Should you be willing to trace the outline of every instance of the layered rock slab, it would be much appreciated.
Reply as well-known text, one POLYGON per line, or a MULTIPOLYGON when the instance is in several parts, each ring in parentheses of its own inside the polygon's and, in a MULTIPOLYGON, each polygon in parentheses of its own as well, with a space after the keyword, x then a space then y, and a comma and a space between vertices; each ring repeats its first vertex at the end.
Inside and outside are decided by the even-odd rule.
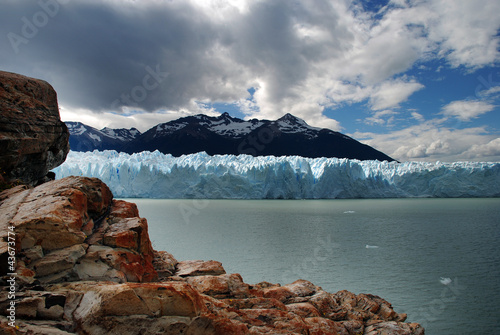
POLYGON ((0 173, 7 182, 18 179, 27 184, 34 184, 43 181, 49 171, 64 162, 69 150, 69 133, 67 127, 60 119, 56 93, 52 86, 45 81, 7 72, 0 71, 0 173))
POLYGON ((4 192, 10 194, 0 204, 0 255, 7 258, 9 226, 15 232, 16 242, 16 252, 20 266, 32 271, 25 279, 29 283, 36 280, 45 283, 82 280, 111 280, 119 282, 131 281, 136 282, 156 280, 157 276, 152 264, 154 254, 147 230, 147 220, 133 216, 138 214, 137 207, 133 204, 115 200, 108 187, 96 178, 69 177, 59 180, 45 183, 35 188, 20 187, 4 192))

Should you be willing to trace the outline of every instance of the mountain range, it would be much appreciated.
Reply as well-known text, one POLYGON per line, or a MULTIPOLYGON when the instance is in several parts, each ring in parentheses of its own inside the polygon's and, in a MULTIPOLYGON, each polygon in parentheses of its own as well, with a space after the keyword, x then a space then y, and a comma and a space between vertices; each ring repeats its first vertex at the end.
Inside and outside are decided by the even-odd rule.
POLYGON ((254 156, 300 156, 313 158, 322 157, 332 157, 365 160, 394 161, 391 157, 346 135, 328 129, 309 126, 305 121, 290 114, 287 114, 275 121, 251 119, 247 120, 231 117, 227 112, 217 117, 212 117, 202 114, 180 118, 169 122, 159 124, 143 133, 134 128, 128 129, 116 129, 104 128, 99 130, 79 122, 66 122, 70 133, 70 146, 72 151, 114 150, 129 153, 158 150, 163 153, 178 156, 204 151, 209 155, 222 154, 246 154, 254 156))

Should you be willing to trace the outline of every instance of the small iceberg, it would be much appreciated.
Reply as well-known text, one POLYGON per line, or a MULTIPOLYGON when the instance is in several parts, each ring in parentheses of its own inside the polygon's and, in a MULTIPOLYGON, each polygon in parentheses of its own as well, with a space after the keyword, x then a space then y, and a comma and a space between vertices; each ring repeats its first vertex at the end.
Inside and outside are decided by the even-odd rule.
POLYGON ((379 248, 379 246, 372 245, 368 245, 368 244, 364 247, 367 249, 372 249, 379 248))
POLYGON ((451 278, 441 277, 440 278, 440 282, 444 285, 448 285, 452 282, 451 278))
POLYGON ((349 210, 347 211, 342 212, 345 214, 351 214, 355 213, 355 211, 349 210))

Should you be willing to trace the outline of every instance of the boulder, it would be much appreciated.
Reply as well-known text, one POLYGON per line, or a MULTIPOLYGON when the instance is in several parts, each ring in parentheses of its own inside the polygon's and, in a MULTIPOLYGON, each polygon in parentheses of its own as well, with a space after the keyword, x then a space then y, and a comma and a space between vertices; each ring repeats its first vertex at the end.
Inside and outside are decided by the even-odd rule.
POLYGON ((309 317, 304 319, 305 323, 309 326, 309 335, 328 335, 332 334, 339 335, 363 334, 363 332, 355 333, 349 333, 344 327, 341 323, 333 321, 329 319, 320 317, 309 317))
POLYGON ((218 276, 216 275, 227 274, 223 267, 221 262, 216 261, 190 260, 188 261, 182 261, 177 264, 177 270, 176 275, 182 277, 198 276, 209 275, 218 276))
POLYGON ((52 86, 43 80, 35 79, 12 73, 0 71, 0 172, 6 181, 18 179, 27 184, 36 184, 44 180, 50 170, 59 165, 64 161, 69 150, 69 133, 67 127, 60 119, 56 93, 52 86))
POLYGON ((70 289, 78 292, 84 292, 81 300, 73 313, 78 320, 84 321, 88 318, 92 318, 108 316, 120 316, 143 315, 152 317, 155 316, 178 316, 193 317, 198 316, 205 310, 205 306, 199 293, 186 283, 180 282, 148 283, 128 283, 120 284, 105 282, 96 283, 94 282, 80 282, 72 284, 63 285, 59 291, 63 292, 70 289))
POLYGON ((157 273, 160 280, 165 280, 169 277, 174 276, 178 262, 176 258, 171 254, 165 251, 154 251, 153 266, 157 273))
POLYGON ((286 305, 288 311, 296 314, 304 318, 311 317, 319 317, 320 315, 318 311, 311 303, 305 302, 303 303, 297 303, 286 305))
POLYGON ((78 260, 86 253, 87 245, 85 244, 77 244, 70 247, 65 248, 54 251, 35 261, 31 263, 30 267, 34 270, 38 277, 42 277, 46 276, 60 273, 68 270, 72 270, 78 260))
POLYGON ((308 281, 300 279, 290 284, 284 285, 283 287, 287 289, 293 294, 298 297, 305 297, 314 295, 316 293, 321 290, 321 288, 308 281))
POLYGON ((214 276, 210 275, 202 276, 188 277, 186 281, 194 287, 197 291, 215 298, 246 298, 250 295, 249 285, 243 282, 242 277, 238 274, 223 274, 225 275, 214 276))
POLYGON ((271 299, 256 297, 250 297, 252 298, 238 299, 233 299, 235 298, 225 300, 228 305, 234 308, 239 309, 278 309, 283 311, 287 311, 288 306, 287 306, 275 299, 271 299))
MULTIPOLYGON (((21 318, 51 320, 59 320, 63 317, 66 300, 66 296, 64 295, 46 291, 24 291, 26 292, 21 292, 17 295, 16 306, 16 317, 21 318)), ((0 308, 3 310, 9 306, 10 300, 7 295, 2 294, 0 297, 0 308)))
POLYGON ((199 318, 207 311, 202 296, 188 284, 183 282, 147 283, 127 283, 121 284, 106 282, 74 282, 76 283, 54 285, 51 289, 60 294, 65 294, 69 296, 65 309, 65 314, 71 316, 74 320, 77 332, 91 334, 146 334, 167 333, 174 334, 203 329, 207 331, 198 334, 211 334, 210 328, 211 322, 199 318))
MULTIPOLYGON (((0 246, 0 257, 7 258, 9 231, 15 236, 18 259, 18 271, 23 263, 32 273, 25 272, 24 282, 29 283, 36 279, 44 283, 55 283, 63 281, 88 280, 109 280, 117 282, 147 282, 156 280, 158 276, 153 265, 154 253, 148 234, 147 220, 138 217, 137 205, 114 200, 109 188, 98 179, 81 177, 70 177, 59 180, 48 182, 34 188, 18 187, 0 193, 0 246)), ((7 268, 1 270, 6 273, 7 268)))
POLYGON ((369 326, 365 328, 364 335, 424 335, 424 329, 419 324, 413 323, 404 323, 392 321, 387 322, 380 322, 369 326))
POLYGON ((88 249, 86 254, 73 269, 78 275, 81 280, 109 280, 117 282, 149 282, 157 279, 157 274, 149 258, 142 255, 136 251, 125 248, 113 248, 108 246, 96 245, 91 245, 88 249))
POLYGON ((247 310, 241 310, 243 320, 251 326, 250 331, 252 333, 266 333, 266 332, 274 334, 308 334, 308 327, 302 318, 294 314, 275 309, 251 309, 247 310))
POLYGON ((320 291, 314 295, 309 298, 308 302, 310 303, 317 309, 321 316, 326 317, 334 321, 341 320, 345 320, 347 315, 347 311, 343 310, 342 307, 338 303, 333 294, 324 291, 320 291))
POLYGON ((29 253, 35 247, 40 253, 48 253, 53 250, 61 249, 81 244, 86 240, 87 234, 91 234, 94 225, 105 213, 111 205, 112 194, 108 187, 99 180, 94 178, 74 177, 69 177, 63 179, 46 183, 34 188, 20 188, 4 191, 12 195, 0 202, 0 248, 3 252, 7 245, 9 231, 8 227, 12 227, 10 231, 14 231, 17 243, 16 247, 19 252, 25 251, 29 253))

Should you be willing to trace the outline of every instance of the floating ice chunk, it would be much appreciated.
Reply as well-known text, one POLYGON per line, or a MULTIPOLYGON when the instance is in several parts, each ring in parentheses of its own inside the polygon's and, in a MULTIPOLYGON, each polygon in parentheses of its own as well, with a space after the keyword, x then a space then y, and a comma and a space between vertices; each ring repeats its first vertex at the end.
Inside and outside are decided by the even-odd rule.
POLYGON ((345 214, 351 214, 355 213, 355 211, 349 210, 347 211, 342 212, 345 214))
POLYGON ((444 277, 440 277, 440 282, 444 285, 448 285, 452 282, 451 278, 444 277))
POLYGON ((379 246, 371 245, 366 245, 365 248, 368 249, 374 249, 379 248, 379 246))

